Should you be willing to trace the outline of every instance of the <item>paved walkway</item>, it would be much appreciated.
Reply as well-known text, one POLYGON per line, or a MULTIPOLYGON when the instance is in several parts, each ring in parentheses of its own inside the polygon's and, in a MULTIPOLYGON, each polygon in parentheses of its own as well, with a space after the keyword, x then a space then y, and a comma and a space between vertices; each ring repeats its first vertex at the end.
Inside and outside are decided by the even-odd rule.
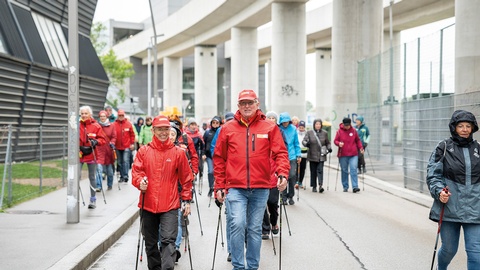
MULTIPOLYGON (((97 209, 89 210, 86 206, 80 205, 80 222, 76 224, 66 224, 66 187, 7 210, 6 213, 0 214, 0 234, 3 238, 0 242, 0 260, 4 269, 86 269, 118 239, 132 224, 138 216, 138 191, 130 184, 121 183, 119 191, 117 183, 113 190, 105 192, 107 205, 103 201, 102 194, 97 192, 97 209)), ((378 162, 373 164, 375 168, 375 175, 371 169, 364 177, 364 183, 367 188, 375 188, 386 191, 391 194, 428 207, 432 204, 432 200, 429 196, 403 188, 403 176, 400 166, 387 166, 378 162)), ((326 168, 326 180, 330 190, 334 190, 335 186, 337 162, 335 157, 331 162, 330 169, 326 168)), ((88 180, 82 180, 80 184, 85 196, 88 189, 88 180)), ((309 183, 309 173, 305 177, 305 183, 309 183)), ((339 182, 337 188, 342 189, 339 182)))

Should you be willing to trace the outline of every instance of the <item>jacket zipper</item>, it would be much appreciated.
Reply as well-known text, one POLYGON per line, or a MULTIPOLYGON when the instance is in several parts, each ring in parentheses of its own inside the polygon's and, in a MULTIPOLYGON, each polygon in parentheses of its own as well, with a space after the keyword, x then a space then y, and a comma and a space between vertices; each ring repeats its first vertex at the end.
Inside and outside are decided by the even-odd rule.
POLYGON ((249 162, 249 134, 250 136, 249 130, 249 126, 247 126, 246 141, 246 157, 247 165, 246 163, 247 171, 247 189, 251 188, 250 187, 250 179, 249 162))
POLYGON ((252 134, 252 152, 256 151, 255 150, 255 134, 252 134))

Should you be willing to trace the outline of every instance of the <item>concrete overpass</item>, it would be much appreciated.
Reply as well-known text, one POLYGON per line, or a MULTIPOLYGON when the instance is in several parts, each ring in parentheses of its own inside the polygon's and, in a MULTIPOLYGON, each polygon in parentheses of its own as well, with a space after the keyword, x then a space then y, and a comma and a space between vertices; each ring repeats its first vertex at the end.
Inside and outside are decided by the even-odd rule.
MULTIPOLYGON (((194 54, 197 49, 200 55, 207 53, 214 54, 211 48, 222 43, 226 44, 225 58, 232 58, 232 110, 236 109, 236 94, 242 88, 251 88, 258 89, 258 84, 248 82, 258 81, 258 75, 249 74, 245 80, 234 76, 245 77, 245 70, 241 67, 254 61, 256 65, 263 64, 272 59, 272 48, 275 22, 271 19, 276 15, 281 24, 280 29, 286 28, 293 22, 288 19, 290 7, 301 7, 309 0, 290 0, 286 1, 264 0, 214 0, 208 1, 192 0, 178 11, 156 25, 157 32, 165 35, 157 38, 158 63, 164 63, 165 89, 178 89, 181 93, 181 84, 171 81, 181 81, 181 70, 178 66, 178 59, 194 54), (234 50, 229 49, 233 46, 232 35, 237 30, 240 34, 240 40, 234 50), (255 44, 255 56, 251 56, 251 48, 242 48, 247 43, 255 44), (234 57, 239 50, 246 53, 247 57, 234 57), (233 64, 235 58, 247 58, 240 60, 240 64, 233 64), (252 28, 255 32, 255 37, 247 30, 252 28), (171 80, 171 73, 175 73, 171 80)), ((399 43, 398 33, 403 30, 455 16, 455 0, 401 0, 394 3, 392 8, 393 30, 397 36, 395 40, 399 43)), ((304 13, 304 40, 290 40, 295 38, 292 34, 288 37, 281 32, 281 37, 291 47, 302 48, 303 54, 332 48, 332 27, 336 18, 332 2, 304 13)), ((276 62, 294 63, 294 73, 300 73, 295 79, 281 79, 289 74, 280 74, 282 67, 275 69, 275 59, 272 68, 275 72, 270 76, 279 78, 270 78, 272 89, 280 89, 291 80, 298 85, 297 96, 280 97, 268 103, 279 105, 270 109, 281 111, 288 111, 301 117, 305 115, 304 103, 305 99, 304 86, 301 82, 305 72, 301 70, 302 61, 298 62, 298 53, 276 62), (290 108, 289 103, 300 103, 290 108)), ((389 1, 373 0, 365 6, 353 5, 346 18, 336 22, 347 21, 353 12, 358 11, 368 14, 359 14, 354 18, 364 22, 362 31, 368 32, 389 31, 389 1), (381 16, 379 20, 369 22, 370 18, 378 15, 369 14, 371 9, 381 16)), ((217 75, 212 73, 197 73, 197 69, 211 69, 215 63, 204 63, 195 56, 196 90, 195 102, 207 107, 195 112, 201 117, 215 115, 216 111, 208 103, 216 102, 216 97, 212 100, 211 89, 218 89, 216 83, 200 81, 198 86, 205 89, 197 91, 197 80, 217 75), (201 96, 208 96, 203 100, 201 96), (203 63, 197 66, 197 62, 203 63)), ((317 93, 333 88, 336 92, 328 98, 323 98, 323 102, 317 102, 317 107, 324 106, 327 102, 331 108, 335 103, 347 103, 350 108, 356 105, 356 97, 352 100, 344 100, 343 96, 352 96, 352 85, 356 80, 356 73, 347 75, 336 75, 344 82, 348 76, 350 82, 338 87, 338 80, 322 77, 323 85, 317 85, 317 93), (345 87, 349 90, 337 90, 345 87)), ((147 29, 113 47, 119 58, 136 57, 142 59, 142 63, 147 65, 147 44, 152 41, 153 29, 147 29)), ((383 32, 381 38, 369 36, 363 38, 374 44, 365 49, 367 55, 383 51, 383 32)), ((356 62, 362 58, 358 53, 348 53, 337 58, 356 62)), ((359 29, 348 30, 351 26, 342 28, 342 34, 348 39, 351 32, 359 29)), ((296 27, 302 33, 302 20, 301 15, 296 27)), ((326 65, 334 72, 335 66, 329 59, 326 65)), ((178 97, 165 101, 174 104, 179 103, 178 97)), ((290 50, 283 46, 281 56, 290 50)), ((326 111, 318 108, 317 113, 326 111)), ((346 15, 337 13, 339 18, 346 15)), ((342 10, 345 5, 336 8, 342 10)), ((351 42, 343 40, 341 44, 351 42)), ((295 20, 299 16, 294 14, 295 20)))

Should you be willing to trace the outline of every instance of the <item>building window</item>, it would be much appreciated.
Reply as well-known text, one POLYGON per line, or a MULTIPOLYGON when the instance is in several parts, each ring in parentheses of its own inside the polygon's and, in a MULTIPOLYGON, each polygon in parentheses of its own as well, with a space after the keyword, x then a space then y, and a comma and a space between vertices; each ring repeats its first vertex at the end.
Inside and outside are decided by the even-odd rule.
POLYGON ((68 65, 68 61, 67 57, 68 53, 68 46, 60 24, 49 19, 43 16, 36 13, 32 12, 32 16, 37 27, 43 43, 47 52, 49 58, 52 65, 53 66, 58 68, 67 69, 68 65))

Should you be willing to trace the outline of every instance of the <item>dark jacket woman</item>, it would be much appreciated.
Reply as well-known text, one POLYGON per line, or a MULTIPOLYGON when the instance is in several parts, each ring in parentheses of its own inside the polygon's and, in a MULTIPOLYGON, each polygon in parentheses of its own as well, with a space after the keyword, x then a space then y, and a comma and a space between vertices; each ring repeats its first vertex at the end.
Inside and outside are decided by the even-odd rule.
POLYGON ((323 161, 327 160, 326 154, 322 155, 321 152, 321 147, 318 142, 320 140, 321 145, 326 147, 327 151, 330 152, 332 151, 331 144, 328 138, 328 133, 322 129, 323 124, 321 119, 315 119, 313 123, 313 130, 308 130, 302 142, 305 147, 308 147, 307 160, 315 162, 323 161), (319 121, 321 125, 320 129, 315 130, 315 124, 319 121), (318 139, 317 141, 316 136, 318 139))
POLYGON ((479 130, 478 125, 473 114, 460 110, 454 113, 450 121, 449 126, 451 137, 439 143, 430 158, 427 168, 427 182, 431 196, 435 199, 430 214, 430 219, 437 221, 439 220, 442 204, 438 199, 439 195, 443 188, 448 187, 451 194, 445 206, 443 220, 455 222, 480 224, 480 158, 480 147, 477 141, 473 139, 473 133, 479 130), (460 137, 455 131, 456 125, 460 122, 470 122, 474 125, 472 132, 468 138, 460 137))

